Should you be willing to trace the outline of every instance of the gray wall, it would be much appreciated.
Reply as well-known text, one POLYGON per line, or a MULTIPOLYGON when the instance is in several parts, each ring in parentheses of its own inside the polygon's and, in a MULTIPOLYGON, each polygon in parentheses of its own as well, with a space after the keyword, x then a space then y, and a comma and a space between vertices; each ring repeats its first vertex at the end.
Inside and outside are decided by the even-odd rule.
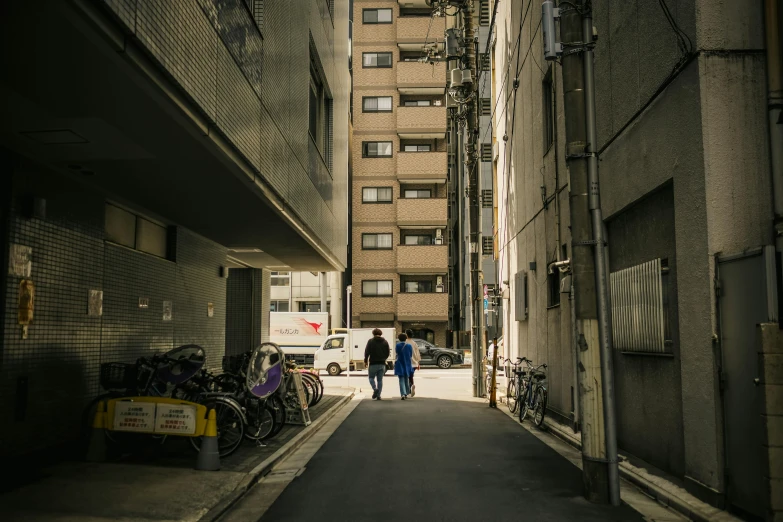
POLYGON ((3 398, 0 414, 8 421, 0 437, 3 455, 19 454, 65 443, 79 434, 82 410, 88 401, 101 391, 98 380, 100 363, 113 361, 134 362, 137 357, 171 349, 184 344, 195 343, 205 348, 210 368, 219 368, 224 349, 226 284, 219 274, 219 267, 226 262, 226 249, 181 228, 177 232, 177 261, 173 262, 104 242, 104 197, 57 175, 51 175, 29 163, 15 167, 13 208, 10 220, 10 241, 33 248, 31 278, 36 288, 34 320, 30 326, 28 339, 22 341, 16 319, 17 295, 20 278, 6 274, 5 313, 0 394, 3 398), (46 219, 28 218, 20 214, 22 196, 29 193, 47 199, 46 219), (103 316, 93 317, 87 315, 88 292, 92 289, 103 290, 103 316), (162 300, 173 300, 173 320, 167 323, 162 320, 162 300), (149 309, 139 309, 139 297, 149 297, 149 309), (207 302, 214 303, 214 316, 208 319, 207 302), (27 400, 23 400, 24 389, 16 387, 25 380, 27 384, 27 400))
POLYGON ((610 244, 609 259, 612 272, 640 264, 657 258, 666 259, 669 267, 668 280, 669 307, 668 314, 673 343, 671 357, 656 355, 623 353, 623 347, 615 344, 614 365, 618 429, 618 442, 622 448, 660 468, 670 470, 681 476, 685 473, 683 439, 679 329, 677 299, 677 271, 674 222, 674 200, 672 187, 670 183, 621 213, 607 223, 610 244))
MULTIPOLYGON (((772 221, 767 158, 763 53, 760 3, 750 1, 714 2, 699 0, 667 0, 678 26, 689 36, 695 53, 676 75, 671 73, 682 57, 674 34, 657 2, 594 2, 594 23, 599 35, 595 56, 596 94, 602 208, 609 227, 611 271, 659 256, 666 256, 673 269, 668 280, 677 299, 671 311, 673 326, 688 325, 676 333, 672 359, 614 354, 621 450, 637 455, 674 474, 686 477, 689 488, 716 503, 723 488, 722 407, 717 377, 720 359, 712 338, 717 329, 713 285, 713 259, 717 252, 732 253, 772 242, 772 221)), ((522 27, 522 57, 532 47, 519 75, 513 143, 502 144, 497 177, 511 180, 501 191, 500 235, 514 240, 500 255, 502 282, 536 261, 538 270, 529 272, 529 320, 514 322, 513 289, 507 312, 512 319, 504 330, 510 355, 527 355, 536 361, 549 363, 551 406, 564 416, 569 410, 573 355, 566 298, 562 295, 560 307, 546 309, 545 268, 557 247, 553 199, 546 205, 541 202, 541 185, 550 197, 566 183, 560 66, 555 66, 558 141, 555 153, 541 150, 541 81, 549 64, 541 60, 540 32, 535 36, 538 17, 531 17, 522 27), (510 167, 501 175, 504 153, 510 167)), ((513 74, 519 20, 526 5, 499 5, 496 88, 500 88, 509 64, 513 74)), ((570 242, 567 190, 560 194, 562 244, 570 242)), ((510 108, 498 121, 497 135, 512 131, 510 108)), ((511 97, 508 85, 496 94, 511 97)))

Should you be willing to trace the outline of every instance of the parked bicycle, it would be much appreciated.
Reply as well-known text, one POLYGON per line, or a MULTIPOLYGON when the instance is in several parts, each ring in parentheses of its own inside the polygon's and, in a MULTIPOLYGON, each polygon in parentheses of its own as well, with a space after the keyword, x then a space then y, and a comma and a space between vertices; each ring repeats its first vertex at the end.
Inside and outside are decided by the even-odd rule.
POLYGON ((520 363, 526 363, 526 368, 520 374, 518 385, 519 390, 517 397, 519 404, 519 419, 522 423, 530 411, 533 419, 537 427, 541 427, 546 413, 548 394, 546 384, 546 374, 547 364, 542 364, 534 367, 532 361, 524 357, 518 359, 520 363))
MULTIPOLYGON (((150 357, 142 357, 132 364, 113 362, 101 364, 100 375, 100 383, 106 392, 93 399, 86 409, 83 418, 83 426, 88 430, 100 402, 123 397, 146 396, 176 398, 202 404, 216 411, 219 451, 221 456, 226 456, 236 450, 244 434, 245 416, 241 407, 229 394, 215 393, 208 383, 212 377, 202 369, 206 360, 204 349, 197 345, 183 345, 164 354, 156 354, 150 357)), ((108 440, 114 443, 126 443, 138 434, 110 430, 106 430, 105 434, 108 440)), ((166 435, 153 436, 166 441, 166 435)))

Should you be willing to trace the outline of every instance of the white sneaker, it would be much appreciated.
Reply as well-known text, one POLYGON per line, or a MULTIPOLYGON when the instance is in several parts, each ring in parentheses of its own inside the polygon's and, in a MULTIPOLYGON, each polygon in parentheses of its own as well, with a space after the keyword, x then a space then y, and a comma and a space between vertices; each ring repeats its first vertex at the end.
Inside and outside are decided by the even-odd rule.
POLYGON ((415 386, 414 384, 411 388, 411 392, 410 396, 413 397, 415 396, 415 386))

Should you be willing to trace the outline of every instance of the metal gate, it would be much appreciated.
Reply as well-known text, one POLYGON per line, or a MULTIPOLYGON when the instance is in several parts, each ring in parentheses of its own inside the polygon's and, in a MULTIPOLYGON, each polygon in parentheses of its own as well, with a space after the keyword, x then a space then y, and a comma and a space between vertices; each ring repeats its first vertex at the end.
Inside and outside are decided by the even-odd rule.
POLYGON ((765 466, 761 421, 762 391, 754 381, 759 375, 756 325, 775 318, 777 305, 774 257, 774 249, 768 248, 734 256, 719 257, 717 266, 722 362, 721 386, 723 391, 726 460, 727 498, 729 505, 756 516, 762 516, 765 504, 763 479, 765 466))

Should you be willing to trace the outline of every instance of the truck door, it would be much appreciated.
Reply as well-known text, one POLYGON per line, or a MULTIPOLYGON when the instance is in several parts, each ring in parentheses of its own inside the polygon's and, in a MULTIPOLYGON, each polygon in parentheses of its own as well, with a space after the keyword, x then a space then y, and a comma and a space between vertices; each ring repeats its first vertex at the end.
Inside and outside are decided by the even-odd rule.
POLYGON ((332 363, 339 363, 342 369, 346 359, 345 352, 345 337, 337 337, 335 338, 331 338, 326 341, 323 352, 324 362, 318 365, 325 367, 332 363))

